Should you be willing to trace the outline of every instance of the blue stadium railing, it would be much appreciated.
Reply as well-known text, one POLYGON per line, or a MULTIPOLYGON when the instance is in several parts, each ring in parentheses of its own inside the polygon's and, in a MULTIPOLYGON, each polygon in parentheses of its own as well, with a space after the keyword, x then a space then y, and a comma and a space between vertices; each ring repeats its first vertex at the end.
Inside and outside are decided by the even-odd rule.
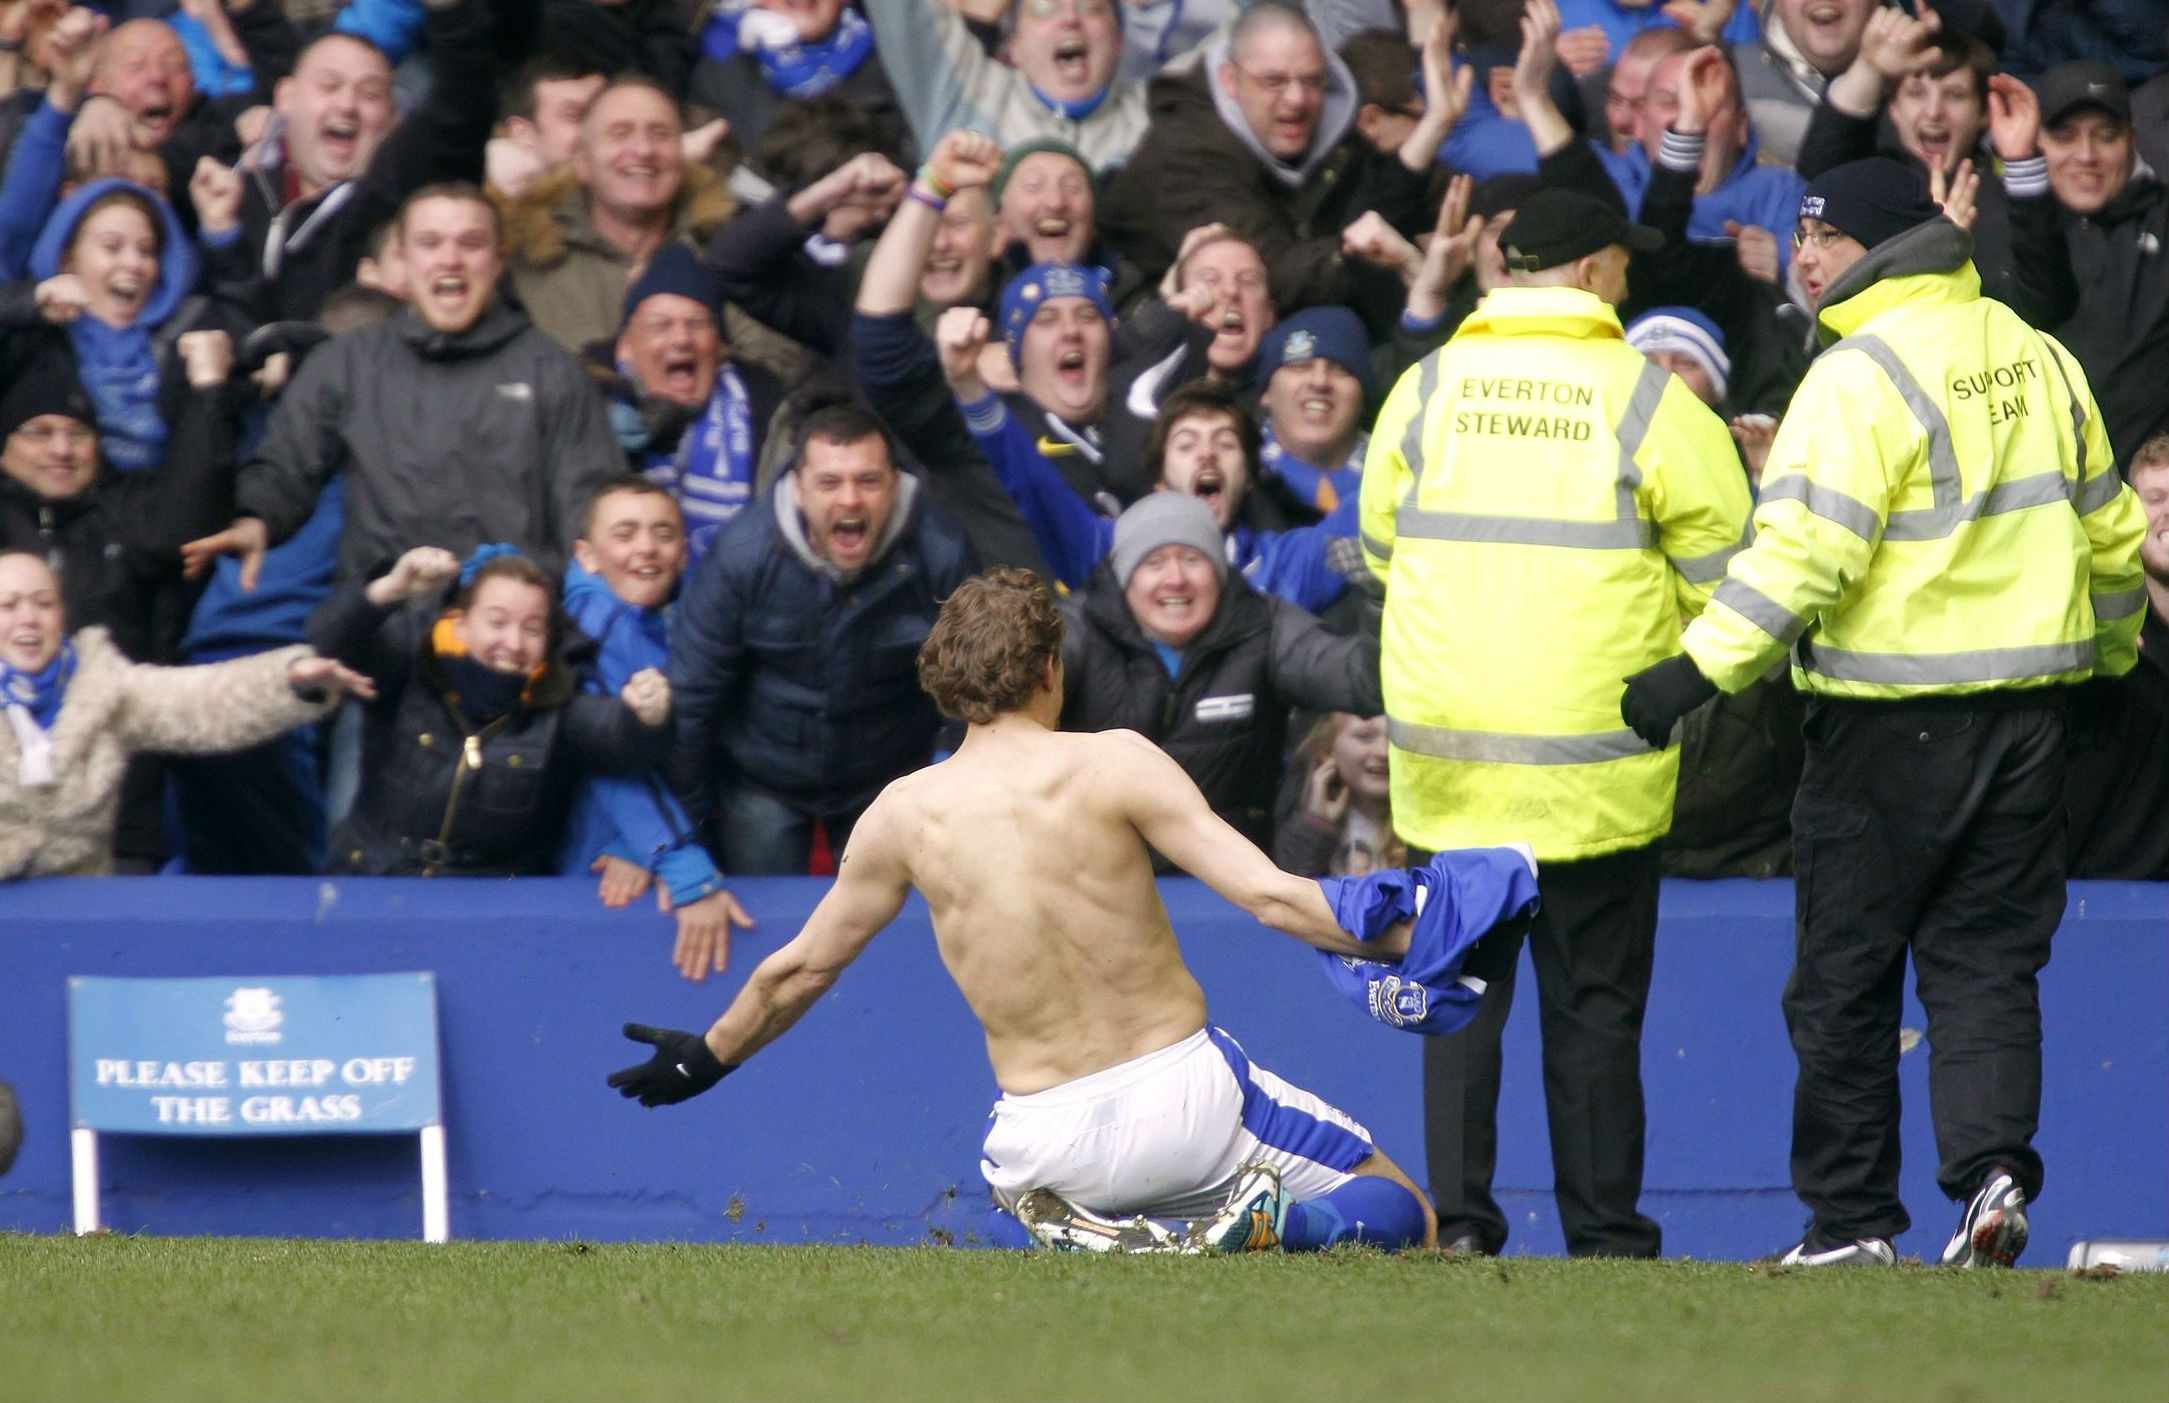
MULTIPOLYGON (((0 1182, 0 1230, 64 1232, 69 1222, 64 983, 69 975, 249 975, 434 970, 438 980, 455 1238, 902 1242, 984 1242, 989 1227, 976 1154, 993 1088, 969 1013, 941 970, 922 908, 915 902, 797 1029, 704 1099, 646 1112, 611 1093, 603 1076, 645 1052, 618 1036, 621 1021, 703 1028, 754 962, 794 931, 824 885, 804 878, 746 882, 736 888, 760 925, 737 940, 730 974, 694 986, 670 969, 671 924, 651 908, 605 912, 588 881, 445 881, 159 878, 31 882, 0 888, 0 1075, 16 1085, 29 1134, 19 1162, 0 1182)), ((1644 1050, 1650 1117, 1646 1208, 1664 1223, 1668 1254, 1747 1258, 1794 1239, 1803 1213, 1786 1186, 1791 1061, 1777 1002, 1789 961, 1791 888, 1785 882, 1668 883, 1644 1050)), ((2043 988, 2048 1043, 2042 1147, 2050 1172, 2027 1260, 2054 1265, 2072 1239, 2169 1235, 2169 886, 2076 883, 2043 988)), ((420 1232, 411 1137, 191 1142, 107 1137, 102 1178, 108 1225, 139 1232, 404 1237, 420 1232)), ((1423 1162, 1418 1041, 1372 1024, 1329 990, 1304 949, 1259 929, 1192 882, 1169 881, 1166 900, 1215 1015, 1259 1061, 1344 1106, 1412 1173, 1423 1162)), ((1559 1252, 1527 980, 1509 1039, 1499 1181, 1519 1251, 1559 1252)), ((1924 1043, 1905 1052, 1907 1201, 1918 1224, 1900 1249, 1933 1258, 1954 1216, 1933 1187, 1935 1152, 1926 1114, 1924 1043)))

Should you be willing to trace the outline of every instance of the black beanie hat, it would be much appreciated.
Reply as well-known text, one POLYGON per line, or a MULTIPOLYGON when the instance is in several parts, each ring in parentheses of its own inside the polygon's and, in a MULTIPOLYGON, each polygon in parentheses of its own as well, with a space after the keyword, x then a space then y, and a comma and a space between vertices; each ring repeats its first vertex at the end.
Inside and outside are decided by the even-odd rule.
POLYGON ((71 357, 57 348, 47 348, 28 363, 19 367, 0 396, 0 446, 29 420, 45 415, 65 415, 95 429, 97 422, 95 406, 81 384, 71 357))
POLYGON ((1929 198, 1925 178, 1915 168, 1891 159, 1878 157, 1845 163, 1827 171, 1808 185, 1801 200, 1799 218, 1823 221, 1870 249, 1900 234, 1942 216, 1942 210, 1929 198))
POLYGON ((628 288, 621 310, 621 326, 630 322, 640 305, 650 297, 661 294, 677 295, 700 303, 717 315, 725 299, 721 283, 714 273, 701 263, 691 249, 681 244, 673 243, 665 246, 654 255, 640 277, 628 288))

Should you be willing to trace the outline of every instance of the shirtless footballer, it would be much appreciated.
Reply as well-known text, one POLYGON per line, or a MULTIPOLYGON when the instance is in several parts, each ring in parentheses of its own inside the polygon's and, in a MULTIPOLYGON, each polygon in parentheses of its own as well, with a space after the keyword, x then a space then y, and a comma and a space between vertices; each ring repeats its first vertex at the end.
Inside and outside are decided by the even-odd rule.
POLYGON ((1208 1024, 1204 994, 1184 964, 1155 884, 1147 844, 1265 924, 1327 952, 1394 958, 1406 948, 1406 924, 1363 944, 1340 929, 1317 882, 1288 875, 1212 811, 1179 765, 1134 732, 1060 733, 1062 624, 1043 586, 1026 572, 1000 568, 967 581, 946 601, 919 658, 921 683, 947 713, 968 722, 967 736, 952 758, 892 782, 855 825, 835 881, 797 936, 763 961, 706 1036, 627 1024, 626 1035, 657 1048, 650 1061, 612 1074, 610 1084, 651 1107, 700 1094, 803 1016, 918 888, 929 906, 940 956, 981 1024, 999 1088, 982 1169, 1000 1203, 1050 1246, 1069 1249, 1207 1252, 1321 1247, 1356 1239, 1386 1248, 1435 1244, 1436 1220, 1421 1192, 1350 1117, 1249 1062, 1233 1038, 1208 1024))

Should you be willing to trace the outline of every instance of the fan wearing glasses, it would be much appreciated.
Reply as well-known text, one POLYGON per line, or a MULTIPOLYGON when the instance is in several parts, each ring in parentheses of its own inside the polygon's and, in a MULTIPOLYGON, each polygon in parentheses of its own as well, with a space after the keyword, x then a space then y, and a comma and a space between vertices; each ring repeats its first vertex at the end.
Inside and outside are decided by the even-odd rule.
MULTIPOLYGON (((1284 308, 1363 301, 1364 284, 1375 276, 1386 282, 1383 325, 1399 312, 1400 283, 1392 273, 1344 257, 1342 232, 1370 211, 1407 237, 1430 224, 1424 194, 1437 147, 1466 97, 1466 79, 1455 82, 1442 34, 1422 59, 1439 109, 1418 119, 1423 141, 1413 134, 1397 149, 1381 152, 1359 131, 1360 96, 1347 64, 1327 48, 1306 11, 1283 0, 1266 0, 1242 12, 1223 40, 1205 44, 1195 71, 1158 77, 1151 88, 1151 124, 1130 162, 1110 184, 1101 208, 1102 230, 1156 281, 1174 259, 1188 230, 1218 222, 1248 237, 1265 259, 1274 302, 1284 308)), ((1413 51, 1403 61, 1412 69, 1419 57, 1413 51)))

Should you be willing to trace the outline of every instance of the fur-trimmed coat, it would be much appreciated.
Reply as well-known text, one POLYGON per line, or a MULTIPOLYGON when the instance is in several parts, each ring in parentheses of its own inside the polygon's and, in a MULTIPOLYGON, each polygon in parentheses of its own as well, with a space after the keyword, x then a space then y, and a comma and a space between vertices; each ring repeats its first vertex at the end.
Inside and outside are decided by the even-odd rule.
MULTIPOLYGON (((623 301, 637 269, 632 259, 593 228, 588 191, 568 169, 540 179, 517 198, 500 201, 509 249, 512 280, 518 297, 537 327, 575 353, 592 340, 615 340, 623 320, 623 301)), ((674 207, 670 237, 698 249, 736 212, 736 202, 722 179, 702 165, 688 162, 674 207)))
POLYGON ((19 782, 20 753, 13 729, 0 723, 0 880, 39 875, 99 875, 112 871, 112 842, 123 773, 130 756, 138 752, 213 753, 242 749, 325 715, 335 703, 303 701, 286 684, 287 666, 312 651, 300 645, 210 665, 171 668, 129 663, 103 628, 92 627, 74 635, 78 664, 50 733, 58 782, 53 788, 27 789, 19 782))

